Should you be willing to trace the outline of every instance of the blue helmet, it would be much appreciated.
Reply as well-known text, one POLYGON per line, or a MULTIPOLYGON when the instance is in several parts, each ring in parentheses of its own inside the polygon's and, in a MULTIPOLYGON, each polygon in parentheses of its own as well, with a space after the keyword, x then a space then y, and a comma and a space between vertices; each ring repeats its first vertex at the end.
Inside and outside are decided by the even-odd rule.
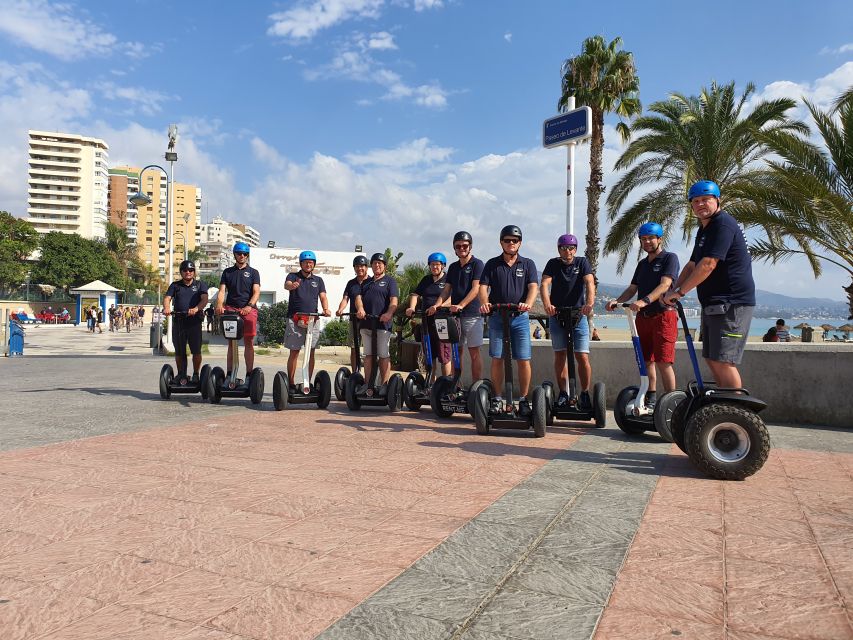
POLYGON ((699 180, 690 187, 688 194, 688 201, 700 196, 715 196, 718 200, 721 196, 721 192, 719 187, 716 182, 708 180, 699 180))
POLYGON ((316 255, 313 251, 308 250, 304 251, 299 254, 299 262, 307 260, 311 260, 315 262, 315 264, 317 260, 316 255))
POLYGON ((434 252, 429 255, 427 261, 428 264, 435 262, 440 262, 441 264, 446 266, 447 262, 446 258, 444 254, 439 252, 434 252))
POLYGON ((651 235, 656 236, 660 238, 664 234, 662 226, 656 222, 645 222, 639 229, 638 233, 638 237, 646 236, 651 235))
POLYGON ((239 252, 248 254, 250 251, 250 247, 247 243, 243 242, 236 242, 232 250, 233 253, 239 252))

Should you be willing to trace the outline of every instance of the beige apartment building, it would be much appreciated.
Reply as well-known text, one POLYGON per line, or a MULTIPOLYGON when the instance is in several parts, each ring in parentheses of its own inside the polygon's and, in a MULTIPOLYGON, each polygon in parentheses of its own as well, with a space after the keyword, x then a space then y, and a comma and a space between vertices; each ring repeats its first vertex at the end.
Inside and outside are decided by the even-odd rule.
POLYGON ((138 171, 133 171, 128 168, 111 168, 109 172, 108 220, 119 227, 125 229, 131 241, 136 242, 137 236, 138 213, 135 205, 129 201, 129 196, 139 190, 139 176, 138 171))
POLYGON ((28 209, 29 221, 39 233, 45 234, 54 231, 65 233, 76 233, 86 238, 105 238, 105 225, 108 219, 108 167, 109 147, 105 141, 75 134, 29 130, 28 189, 28 209))

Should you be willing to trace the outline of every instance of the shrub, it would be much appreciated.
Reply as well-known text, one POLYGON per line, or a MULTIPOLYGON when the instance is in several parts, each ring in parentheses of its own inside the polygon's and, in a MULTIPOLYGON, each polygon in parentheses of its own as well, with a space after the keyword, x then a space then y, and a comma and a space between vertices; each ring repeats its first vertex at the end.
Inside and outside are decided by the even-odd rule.
POLYGON ((343 320, 335 320, 326 324, 321 335, 319 342, 319 346, 331 346, 346 345, 348 341, 350 330, 350 322, 343 320))
POLYGON ((259 331, 263 336, 265 342, 283 343, 285 335, 287 323, 287 302, 280 302, 273 305, 260 307, 258 310, 258 321, 259 331))

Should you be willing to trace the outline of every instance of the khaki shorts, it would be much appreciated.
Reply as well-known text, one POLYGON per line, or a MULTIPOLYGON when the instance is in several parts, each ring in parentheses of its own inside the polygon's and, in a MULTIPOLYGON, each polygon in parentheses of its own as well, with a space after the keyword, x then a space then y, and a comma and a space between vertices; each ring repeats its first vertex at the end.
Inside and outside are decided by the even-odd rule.
POLYGON ((478 348, 484 344, 483 316, 478 315, 459 318, 461 338, 460 347, 478 348))
POLYGON ((754 310, 753 306, 726 303, 703 306, 701 319, 702 353, 704 358, 715 361, 737 364, 741 362, 754 310))
MULTIPOLYGON (((286 348, 293 350, 300 350, 304 347, 307 328, 298 326, 292 318, 288 318, 284 342, 286 348)), ((312 342, 311 346, 312 350, 316 348, 321 334, 319 321, 317 322, 312 333, 312 342)))
MULTIPOLYGON (((378 357, 383 358, 390 358, 390 344, 391 332, 383 329, 377 329, 377 345, 378 357)), ((364 356, 369 356, 373 355, 372 348, 372 340, 371 331, 363 328, 360 332, 360 337, 364 356)))

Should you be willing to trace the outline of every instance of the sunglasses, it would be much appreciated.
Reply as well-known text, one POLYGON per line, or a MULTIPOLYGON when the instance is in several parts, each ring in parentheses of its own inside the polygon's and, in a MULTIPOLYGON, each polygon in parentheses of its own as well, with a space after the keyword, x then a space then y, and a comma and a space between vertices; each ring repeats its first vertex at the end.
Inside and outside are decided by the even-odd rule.
POLYGON ((501 242, 507 244, 518 244, 521 242, 520 239, 516 238, 503 238, 502 237, 501 242))
POLYGON ((184 269, 183 272, 195 272, 195 269, 193 268, 186 268, 188 269, 184 269))
POLYGON ((562 245, 557 248, 560 250, 567 250, 565 251, 572 250, 577 250, 577 246, 571 245, 562 245))
POLYGON ((461 250, 466 249, 470 247, 470 244, 466 243, 464 244, 458 244, 454 245, 454 249, 457 250, 461 250))
POLYGON ((250 254, 247 252, 234 252, 234 255, 237 256, 247 256, 250 254))

